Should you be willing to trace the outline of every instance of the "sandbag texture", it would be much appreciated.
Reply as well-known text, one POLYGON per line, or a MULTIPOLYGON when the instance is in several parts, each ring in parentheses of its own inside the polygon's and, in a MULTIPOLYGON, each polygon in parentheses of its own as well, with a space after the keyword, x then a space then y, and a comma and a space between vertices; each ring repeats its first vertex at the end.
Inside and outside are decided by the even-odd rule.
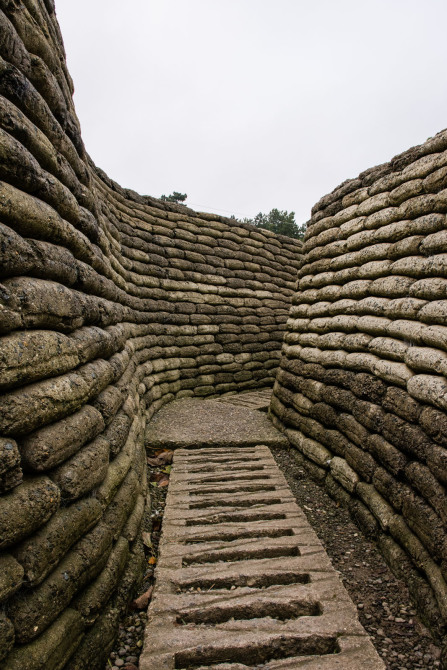
POLYGON ((365 532, 376 540, 396 574, 406 581, 427 623, 439 638, 445 637, 447 617, 447 498, 447 225, 447 130, 340 186, 315 204, 305 238, 297 291, 294 296, 270 411, 273 422, 287 434, 297 457, 339 503, 346 504, 365 532))

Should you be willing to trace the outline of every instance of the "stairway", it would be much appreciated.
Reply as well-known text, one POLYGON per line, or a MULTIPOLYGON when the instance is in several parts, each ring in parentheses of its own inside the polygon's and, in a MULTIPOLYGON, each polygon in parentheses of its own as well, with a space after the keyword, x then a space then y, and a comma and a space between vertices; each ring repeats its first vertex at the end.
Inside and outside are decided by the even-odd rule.
MULTIPOLYGON (((381 670, 385 667, 357 618, 356 609, 345 590, 322 545, 297 504, 269 449, 258 437, 283 440, 279 432, 275 437, 265 414, 240 406, 235 408, 245 422, 241 432, 241 447, 236 442, 237 425, 225 431, 225 409, 234 423, 235 407, 214 401, 190 400, 167 406, 168 417, 158 417, 161 427, 172 426, 165 438, 171 447, 174 433, 176 446, 164 520, 154 595, 149 610, 144 647, 140 660, 140 670, 295 670, 381 670), (209 444, 205 443, 206 426, 211 421, 209 444), (252 445, 247 445, 247 425, 251 427, 252 445), (180 426, 184 426, 185 444, 180 444, 180 426), (196 447, 193 441, 194 425, 199 439, 196 447), (213 423, 213 405, 216 411, 213 423)), ((156 441, 157 425, 149 437, 156 441)))

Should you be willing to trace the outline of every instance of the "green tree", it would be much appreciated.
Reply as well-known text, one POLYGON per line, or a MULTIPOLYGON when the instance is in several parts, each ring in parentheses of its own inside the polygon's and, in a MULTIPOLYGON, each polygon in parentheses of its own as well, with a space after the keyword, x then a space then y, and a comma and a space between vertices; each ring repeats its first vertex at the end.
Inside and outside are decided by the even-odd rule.
POLYGON ((293 212, 281 211, 274 207, 268 214, 259 213, 252 219, 244 219, 243 223, 249 223, 257 227, 266 229, 278 234, 298 239, 303 239, 306 228, 305 224, 298 226, 295 220, 295 213, 293 212))
POLYGON ((187 193, 183 194, 179 192, 174 191, 173 193, 167 196, 165 195, 161 195, 160 199, 164 201, 177 203, 184 202, 187 198, 187 193))

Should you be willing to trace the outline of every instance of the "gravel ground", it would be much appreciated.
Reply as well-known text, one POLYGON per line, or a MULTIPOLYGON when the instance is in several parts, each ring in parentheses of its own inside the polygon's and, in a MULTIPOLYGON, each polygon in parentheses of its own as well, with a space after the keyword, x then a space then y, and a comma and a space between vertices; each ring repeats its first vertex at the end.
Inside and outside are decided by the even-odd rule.
MULTIPOLYGON (((292 450, 273 448, 272 453, 283 472, 300 506, 317 533, 358 610, 360 621, 370 635, 377 650, 389 670, 434 670, 441 668, 440 653, 429 632, 417 616, 405 584, 393 575, 373 543, 366 539, 351 519, 348 512, 329 497, 321 486, 312 481, 294 458, 292 450)), ((144 595, 153 584, 153 575, 157 557, 161 525, 167 490, 165 467, 149 468, 151 495, 151 507, 144 524, 144 535, 147 539, 147 567, 145 576, 137 597, 144 595)), ((136 606, 133 600, 121 623, 117 642, 104 670, 137 670, 143 641, 147 609, 131 609, 136 606)))
MULTIPOLYGON (((151 499, 151 508, 147 511, 142 530, 146 553, 146 569, 143 581, 134 600, 130 604, 120 624, 118 638, 114 649, 111 653, 104 670, 137 670, 139 665, 139 657, 142 649, 147 615, 147 609, 148 603, 139 602, 140 597, 150 601, 150 590, 154 583, 154 572, 158 555, 158 547, 161 531, 161 526, 166 499, 167 489, 166 483, 169 476, 169 468, 165 464, 158 467, 148 467, 148 475, 151 499)), ((148 452, 150 456, 156 455, 148 452)))
POLYGON ((273 454, 299 504, 322 542, 335 568, 340 573, 344 585, 357 607, 360 621, 371 637, 373 643, 389 670, 435 670, 440 667, 440 649, 435 644, 429 632, 417 616, 407 588, 403 582, 395 578, 373 543, 366 539, 351 519, 348 512, 329 497, 322 487, 311 480, 303 468, 297 464, 291 449, 272 449, 273 454))

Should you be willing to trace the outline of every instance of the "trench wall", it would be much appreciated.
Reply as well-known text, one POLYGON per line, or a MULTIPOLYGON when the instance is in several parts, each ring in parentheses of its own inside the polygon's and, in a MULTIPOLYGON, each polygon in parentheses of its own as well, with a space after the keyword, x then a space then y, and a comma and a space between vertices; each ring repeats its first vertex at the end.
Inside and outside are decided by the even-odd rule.
POLYGON ((291 310, 270 415, 289 438, 298 459, 321 481, 335 499, 347 505, 355 519, 378 543, 395 572, 407 582, 430 627, 440 636, 444 635, 447 618, 447 506, 446 502, 447 466, 447 130, 394 158, 391 162, 369 170, 344 183, 314 206, 303 249, 303 263, 291 310))
POLYGON ((52 0, 0 1, 0 573, 0 662, 2 669, 92 669, 103 667, 117 628, 119 616, 143 570, 144 555, 139 534, 147 498, 144 425, 163 403, 184 396, 210 396, 273 384, 299 261, 301 243, 225 219, 167 203, 120 188, 92 164, 85 151, 72 101, 73 91, 52 0))

